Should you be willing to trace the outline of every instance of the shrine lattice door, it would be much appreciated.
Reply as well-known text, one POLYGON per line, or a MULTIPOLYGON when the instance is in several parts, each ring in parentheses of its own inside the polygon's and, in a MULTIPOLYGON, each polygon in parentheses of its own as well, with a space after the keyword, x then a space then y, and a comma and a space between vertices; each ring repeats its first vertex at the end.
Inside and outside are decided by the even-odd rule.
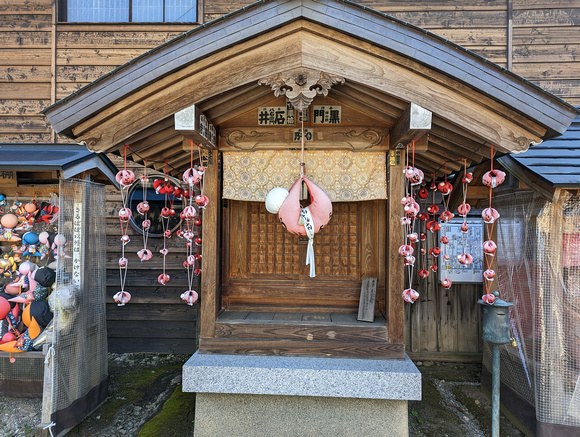
POLYGON ((262 202, 229 201, 223 211, 223 243, 222 306, 228 310, 357 312, 362 276, 378 277, 377 310, 383 314, 385 310, 385 257, 386 205, 384 201, 333 203, 333 219, 322 231, 315 235, 314 244, 316 267, 316 278, 309 278, 309 267, 305 265, 306 250, 309 239, 288 233, 279 222, 277 216, 267 212, 262 202))

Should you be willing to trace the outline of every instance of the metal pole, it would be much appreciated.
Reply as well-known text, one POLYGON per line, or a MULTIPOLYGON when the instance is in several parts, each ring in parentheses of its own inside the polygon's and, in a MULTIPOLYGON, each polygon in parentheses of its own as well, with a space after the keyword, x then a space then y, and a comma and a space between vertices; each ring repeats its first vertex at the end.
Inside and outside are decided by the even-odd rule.
POLYGON ((492 347, 492 437, 499 437, 499 428, 500 392, 500 353, 499 344, 493 344, 492 347))

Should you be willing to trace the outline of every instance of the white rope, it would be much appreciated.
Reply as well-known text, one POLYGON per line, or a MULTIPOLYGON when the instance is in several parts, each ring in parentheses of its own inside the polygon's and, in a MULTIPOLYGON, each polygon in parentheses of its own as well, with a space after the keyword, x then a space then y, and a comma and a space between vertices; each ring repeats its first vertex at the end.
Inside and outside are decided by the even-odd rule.
POLYGON ((56 424, 55 422, 51 422, 51 423, 43 427, 43 429, 48 429, 50 433, 51 437, 55 437, 54 436, 52 429, 52 428, 56 426, 56 424))
POLYGON ((312 217, 310 211, 308 207, 301 209, 300 213, 307 236, 309 239, 307 248, 306 261, 306 265, 310 265, 310 277, 315 277, 315 258, 313 246, 314 230, 314 225, 312 217))

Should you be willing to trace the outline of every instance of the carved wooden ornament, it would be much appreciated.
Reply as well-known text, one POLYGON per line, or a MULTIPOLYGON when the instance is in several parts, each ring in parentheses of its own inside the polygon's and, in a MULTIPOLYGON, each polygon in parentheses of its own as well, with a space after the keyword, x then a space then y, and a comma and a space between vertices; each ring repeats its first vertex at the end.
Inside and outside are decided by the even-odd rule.
POLYGON ((263 78, 258 81, 258 85, 267 85, 271 87, 276 97, 285 95, 295 108, 300 111, 307 108, 312 102, 316 95, 320 95, 327 96, 330 89, 334 84, 342 84, 346 81, 343 77, 325 72, 301 68, 303 69, 293 70, 284 73, 280 73, 263 78))

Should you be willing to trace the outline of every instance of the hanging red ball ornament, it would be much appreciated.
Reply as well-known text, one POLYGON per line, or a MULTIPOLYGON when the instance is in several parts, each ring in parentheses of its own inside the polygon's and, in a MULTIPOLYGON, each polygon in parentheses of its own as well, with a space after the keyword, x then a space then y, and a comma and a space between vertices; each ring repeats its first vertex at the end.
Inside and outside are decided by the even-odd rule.
POLYGON ((465 203, 460 204, 457 209, 459 215, 463 217, 464 217, 470 212, 471 208, 470 204, 463 202, 465 203))
POLYGON ((202 220, 200 218, 196 218, 194 222, 194 225, 200 227, 198 226, 202 226, 202 220))
POLYGON ((128 263, 128 259, 124 257, 120 257, 118 263, 120 268, 126 268, 128 263))
POLYGON ((441 230, 441 226, 437 221, 433 220, 426 223, 426 229, 434 233, 439 231, 441 230))
POLYGON ((125 207, 124 207, 119 210, 119 218, 121 222, 128 222, 132 216, 132 213, 130 209, 125 207))
POLYGON ((145 230, 149 229, 151 225, 151 221, 147 219, 148 220, 143 220, 142 224, 141 222, 141 227, 145 230))
POLYGON ((487 294, 482 296, 482 300, 487 304, 492 304, 495 302, 496 298, 494 294, 487 294))
POLYGON ((419 293, 415 290, 411 288, 410 288, 403 290, 402 296, 405 301, 410 303, 414 303, 417 299, 419 297, 419 293))
POLYGON ((438 268, 436 264, 432 264, 430 267, 430 270, 434 272, 437 272, 438 268))
POLYGON ((483 184, 489 187, 494 188, 502 184, 505 181, 506 173, 500 170, 490 170, 483 175, 482 180, 483 184))
POLYGON ((400 255, 400 256, 405 257, 409 255, 412 255, 414 251, 413 247, 410 245, 405 244, 400 246, 398 251, 400 255))
POLYGON ((433 204, 427 207, 427 212, 430 214, 437 214, 439 211, 439 207, 437 205, 433 204))
POLYGON ((158 276, 158 281, 161 285, 165 285, 169 282, 170 278, 171 277, 167 274, 163 273, 158 276))
POLYGON ((138 204, 136 208, 137 212, 138 212, 143 215, 147 213, 150 209, 150 204, 149 206, 148 202, 144 201, 139 203, 138 204))
POLYGON ((496 209, 487 207, 489 208, 485 208, 482 212, 482 217, 485 223, 494 223, 500 216, 497 210, 496 209))
POLYGON ((472 173, 468 173, 462 178, 462 182, 468 184, 472 182, 473 180, 473 175, 472 173))
POLYGON ((151 259, 152 259, 152 254, 151 250, 147 249, 142 249, 137 252, 137 254, 138 256, 141 261, 147 261, 151 259))
POLYGON ((170 208, 166 207, 163 207, 160 213, 163 218, 169 218, 171 214, 170 212, 170 208))
POLYGON ((171 238, 172 234, 172 231, 168 229, 164 231, 164 237, 167 238, 171 238))
POLYGON ((127 234, 123 235, 122 234, 121 240, 123 244, 124 245, 128 244, 131 241, 129 235, 125 235, 127 234))
POLYGON ((444 236, 440 238, 440 242, 443 244, 448 244, 449 242, 449 238, 446 236, 444 236))
POLYGON ((429 275, 429 271, 425 269, 420 269, 418 272, 418 276, 422 278, 427 278, 429 275))
POLYGON ((437 187, 439 191, 442 195, 449 195, 451 192, 453 188, 452 184, 449 182, 443 182, 443 181, 439 183, 437 187))
POLYGON ((454 215, 453 213, 447 210, 446 210, 442 212, 441 211, 440 217, 439 215, 441 221, 445 222, 449 222, 452 218, 453 220, 454 215))
POLYGON ((417 194, 418 195, 420 199, 424 200, 428 198, 429 194, 428 190, 424 187, 420 189, 417 194))
POLYGON ((119 306, 123 306, 130 301, 131 297, 131 294, 126 291, 119 291, 119 292, 115 294, 113 298, 114 300, 118 305, 119 306))
POLYGON ((485 254, 491 255, 495 254, 496 250, 497 250, 497 246, 494 241, 490 240, 488 240, 483 243, 483 249, 485 254))
POLYGON ((122 186, 125 187, 129 187, 135 180, 135 175, 133 171, 124 169, 126 170, 122 170, 117 173, 115 178, 118 183, 122 186))
POLYGON ((196 291, 192 290, 188 290, 186 291, 180 295, 180 298, 188 305, 193 306, 193 305, 198 299, 198 294, 196 291))
POLYGON ((441 280, 441 285, 446 289, 450 289, 452 285, 452 281, 449 279, 447 278, 445 278, 441 280))
POLYGON ((466 223, 462 223, 461 227, 460 228, 462 232, 467 233, 469 228, 469 225, 466 223))
POLYGON ((196 237, 198 238, 195 238, 194 242, 196 246, 201 246, 202 244, 202 238, 200 237, 196 237))
POLYGON ((198 276, 202 273, 201 269, 197 268, 198 269, 194 269, 194 273, 197 277, 198 276))
POLYGON ((434 257, 438 257, 441 253, 441 248, 437 247, 434 247, 429 250, 430 255, 432 255, 434 257))
POLYGON ((196 204, 201 208, 205 208, 208 205, 209 201, 208 197, 204 195, 197 195, 195 199, 196 204))
POLYGON ((473 262, 473 258, 470 254, 466 253, 462 253, 462 254, 457 255, 458 262, 463 265, 469 265, 473 262))
POLYGON ((183 217, 186 221, 193 220, 194 220, 197 215, 197 211, 195 209, 192 205, 188 205, 190 206, 186 206, 183 211, 183 217))
POLYGON ((488 281, 493 281, 495 277, 495 271, 491 269, 488 269, 483 272, 483 277, 488 281))

